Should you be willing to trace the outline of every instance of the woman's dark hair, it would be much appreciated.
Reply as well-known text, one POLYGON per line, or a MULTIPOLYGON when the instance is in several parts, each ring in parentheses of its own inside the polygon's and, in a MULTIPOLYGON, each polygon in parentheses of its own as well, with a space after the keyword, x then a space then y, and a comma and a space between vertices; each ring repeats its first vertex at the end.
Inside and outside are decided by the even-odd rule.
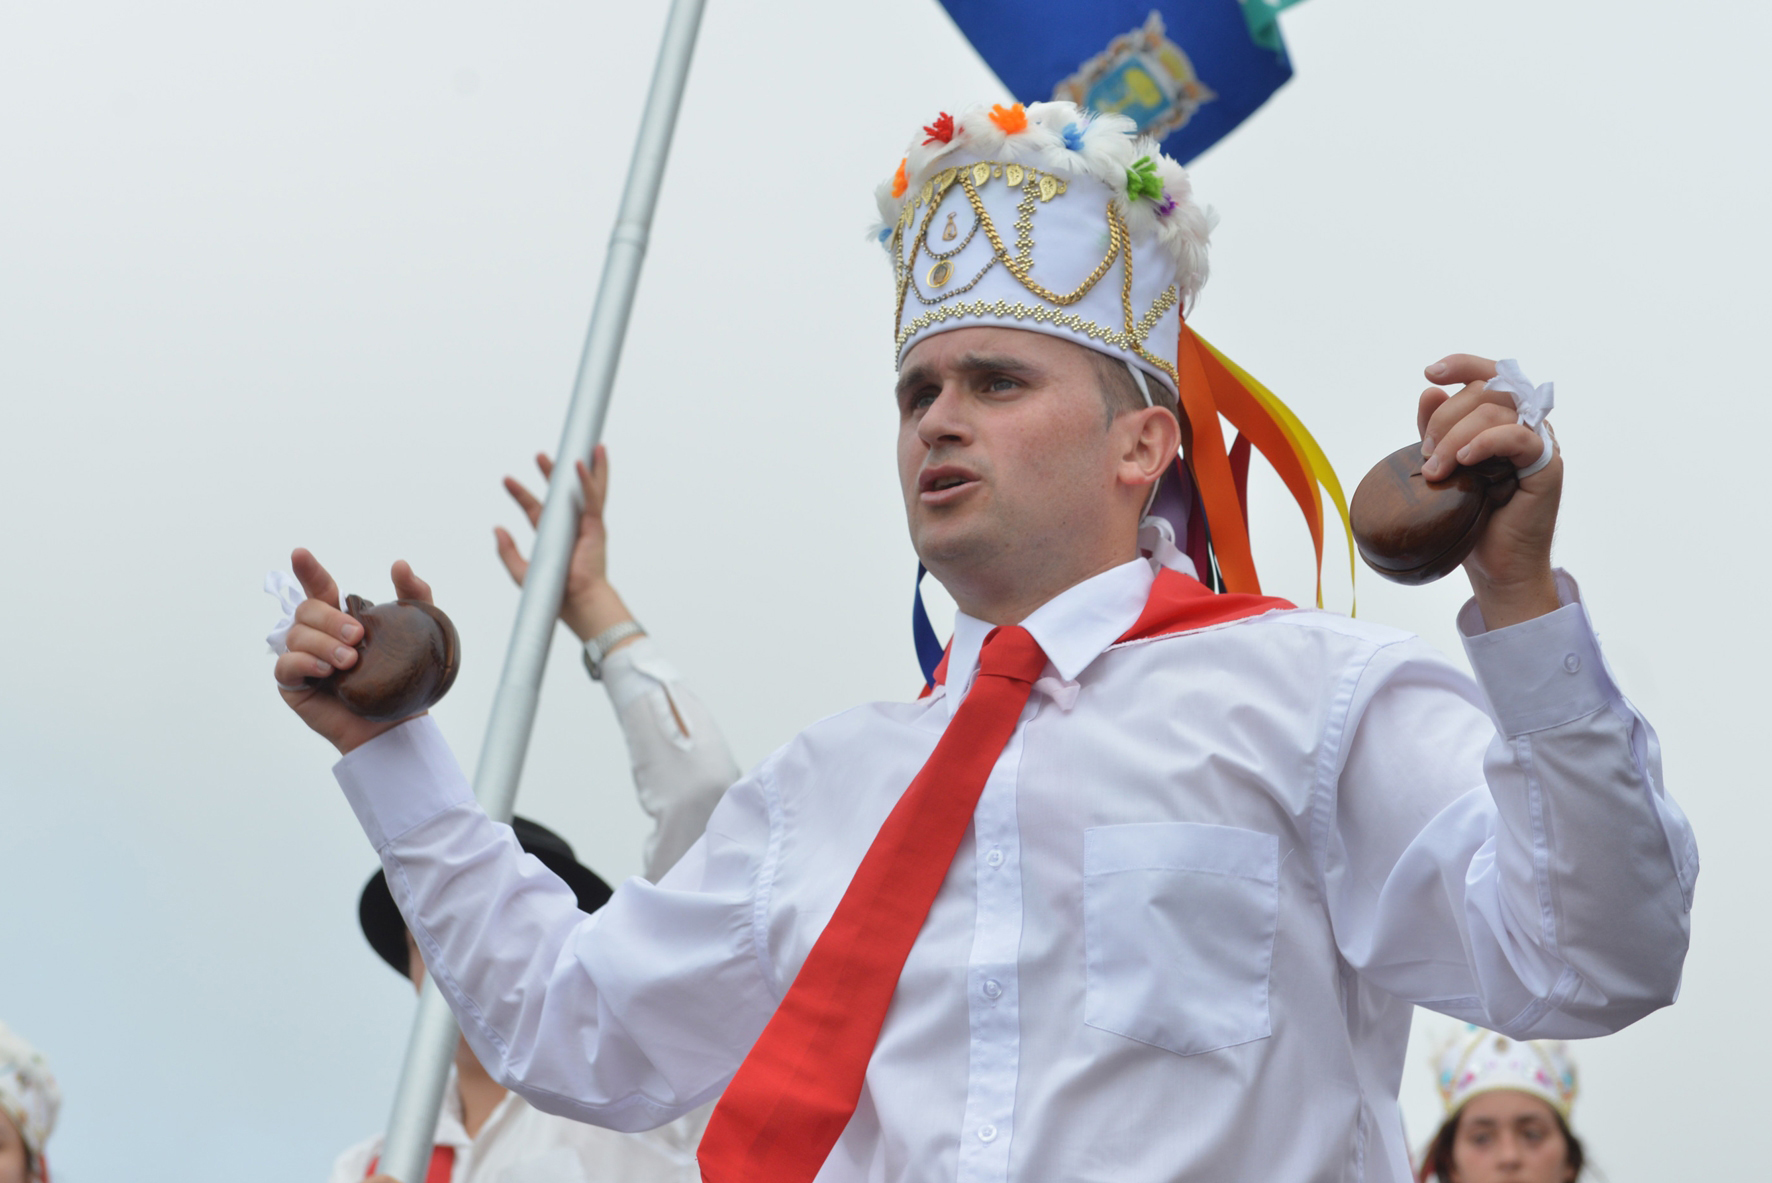
MULTIPOLYGON (((1421 1183, 1434 1179, 1438 1183, 1451 1183, 1453 1166, 1453 1150, 1464 1109, 1461 1105, 1459 1110, 1446 1120, 1430 1144, 1419 1173, 1421 1183)), ((1566 1165, 1574 1169, 1573 1179, 1579 1179, 1585 1164, 1585 1152, 1582 1143, 1572 1132, 1562 1114, 1552 1107, 1551 1112, 1566 1144, 1566 1165)))

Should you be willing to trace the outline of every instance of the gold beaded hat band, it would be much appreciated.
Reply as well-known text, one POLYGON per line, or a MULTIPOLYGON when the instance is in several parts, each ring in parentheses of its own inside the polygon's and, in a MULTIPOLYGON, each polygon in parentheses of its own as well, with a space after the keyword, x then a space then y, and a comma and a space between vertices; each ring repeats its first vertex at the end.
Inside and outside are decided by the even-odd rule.
POLYGON ((1518 1041, 1469 1024, 1458 1035, 1446 1041, 1435 1057, 1436 1084, 1447 1114, 1455 1113, 1471 1096, 1504 1089, 1522 1092, 1543 1099, 1567 1120, 1578 1089, 1576 1069, 1562 1041, 1518 1041))
POLYGON ((951 329, 990 325, 1048 333, 1122 359, 1179 393, 1177 353, 1181 318, 1206 279, 1210 215, 1193 202, 1187 173, 1123 116, 1089 113, 1066 101, 973 108, 956 117, 943 113, 914 138, 896 173, 877 190, 881 219, 878 235, 894 259, 897 283, 896 362, 923 338, 951 329))

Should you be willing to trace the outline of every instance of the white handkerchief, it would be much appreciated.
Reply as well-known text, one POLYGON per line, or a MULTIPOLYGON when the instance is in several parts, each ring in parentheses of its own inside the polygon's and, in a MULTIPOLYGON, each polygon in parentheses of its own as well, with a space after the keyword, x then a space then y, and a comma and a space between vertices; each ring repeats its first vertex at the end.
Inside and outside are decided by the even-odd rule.
POLYGON ((1485 383, 1489 389, 1503 391, 1513 396, 1518 412, 1518 422, 1536 430, 1555 405, 1554 382, 1534 386, 1514 358, 1497 361, 1497 377, 1485 383))
POLYGON ((1538 459, 1529 466, 1516 470, 1520 480, 1533 475, 1548 464, 1555 450, 1555 443, 1545 423, 1545 418, 1555 405, 1554 382, 1534 386, 1514 358, 1497 361, 1497 376, 1486 383, 1487 387, 1511 395, 1517 408, 1517 422, 1530 428, 1538 434, 1544 446, 1538 459))
POLYGON ((307 597, 302 585, 289 572, 273 571, 266 574, 263 591, 277 599, 282 610, 282 616, 273 630, 266 637, 269 652, 280 655, 288 651, 286 643, 287 636, 294 622, 294 614, 297 608, 307 597))

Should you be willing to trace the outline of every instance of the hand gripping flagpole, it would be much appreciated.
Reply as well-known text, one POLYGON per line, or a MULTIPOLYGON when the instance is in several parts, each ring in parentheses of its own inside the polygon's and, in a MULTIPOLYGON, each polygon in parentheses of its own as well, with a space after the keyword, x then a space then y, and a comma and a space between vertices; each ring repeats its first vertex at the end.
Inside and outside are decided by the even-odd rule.
MULTIPOLYGON (((475 795, 490 816, 504 822, 511 817, 582 505, 573 458, 589 459, 601 434, 705 0, 672 0, 586 339, 506 657, 475 776, 475 795)), ((436 1123, 458 1036, 457 1024, 434 980, 428 979, 422 992, 386 1134, 379 1171, 405 1183, 423 1183, 428 1171, 436 1123)))

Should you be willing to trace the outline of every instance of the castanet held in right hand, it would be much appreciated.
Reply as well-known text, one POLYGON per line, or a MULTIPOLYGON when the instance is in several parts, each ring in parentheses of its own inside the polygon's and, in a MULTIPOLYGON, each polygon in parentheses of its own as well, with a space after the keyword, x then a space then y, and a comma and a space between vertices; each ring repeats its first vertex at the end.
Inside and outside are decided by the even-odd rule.
MULTIPOLYGON (((353 668, 363 658, 357 647, 364 637, 364 626, 342 609, 339 590, 331 575, 308 550, 299 548, 291 554, 292 570, 308 597, 297 608, 285 642, 288 651, 279 656, 273 671, 280 694, 304 722, 344 754, 400 724, 402 718, 372 720, 361 717, 334 693, 316 681, 353 668)), ((430 604, 434 601, 430 587, 403 560, 393 563, 391 577, 398 598, 430 604)))

